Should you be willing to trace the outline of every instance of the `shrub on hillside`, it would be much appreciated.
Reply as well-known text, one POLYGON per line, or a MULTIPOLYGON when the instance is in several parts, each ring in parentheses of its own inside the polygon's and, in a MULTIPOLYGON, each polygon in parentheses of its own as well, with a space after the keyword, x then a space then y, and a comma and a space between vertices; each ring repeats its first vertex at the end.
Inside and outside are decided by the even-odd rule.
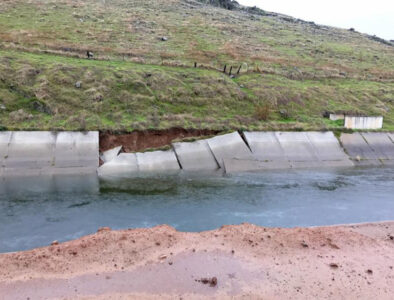
POLYGON ((269 104, 262 104, 264 105, 260 105, 256 106, 255 111, 255 115, 258 120, 264 121, 268 121, 271 112, 271 108, 269 104))

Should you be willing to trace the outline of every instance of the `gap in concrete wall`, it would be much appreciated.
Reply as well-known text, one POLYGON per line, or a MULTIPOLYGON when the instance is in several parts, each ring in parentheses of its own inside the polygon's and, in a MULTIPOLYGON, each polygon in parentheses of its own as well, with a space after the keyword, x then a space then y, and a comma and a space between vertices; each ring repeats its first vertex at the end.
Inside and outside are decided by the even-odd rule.
POLYGON ((177 160, 179 166, 182 171, 183 167, 181 163, 177 153, 174 146, 172 145, 171 144, 171 148, 174 153, 177 160))
POLYGON ((239 134, 244 142, 249 149, 251 153, 252 151, 252 150, 243 132, 244 131, 238 131, 239 134))
POLYGON ((172 142, 176 141, 182 141, 183 139, 194 138, 199 139, 211 137, 220 133, 218 130, 200 129, 169 128, 171 129, 160 130, 156 130, 134 131, 129 133, 119 132, 100 132, 99 142, 101 152, 109 150, 118 146, 123 146, 123 151, 127 153, 136 152, 143 152, 149 149, 153 149, 165 147, 171 148, 172 142))

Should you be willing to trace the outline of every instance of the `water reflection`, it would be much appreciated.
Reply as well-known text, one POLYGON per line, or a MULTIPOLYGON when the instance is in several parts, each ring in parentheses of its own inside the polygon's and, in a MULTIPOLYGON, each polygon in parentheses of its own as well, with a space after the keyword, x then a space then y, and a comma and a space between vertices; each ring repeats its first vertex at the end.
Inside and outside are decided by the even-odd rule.
POLYGON ((99 193, 99 182, 98 178, 95 174, 83 175, 75 174, 73 175, 56 175, 22 176, 18 176, 0 177, 0 193, 5 194, 11 197, 18 197, 18 195, 39 194, 73 193, 99 193))

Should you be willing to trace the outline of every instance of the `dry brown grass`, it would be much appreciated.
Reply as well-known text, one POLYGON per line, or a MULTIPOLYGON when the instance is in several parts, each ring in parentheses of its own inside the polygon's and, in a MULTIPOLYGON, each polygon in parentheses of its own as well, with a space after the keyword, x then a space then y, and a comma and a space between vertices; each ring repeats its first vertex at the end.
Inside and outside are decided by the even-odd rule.
POLYGON ((255 115, 258 120, 263 121, 268 121, 270 117, 271 113, 271 105, 267 103, 264 104, 256 106, 255 111, 255 115))

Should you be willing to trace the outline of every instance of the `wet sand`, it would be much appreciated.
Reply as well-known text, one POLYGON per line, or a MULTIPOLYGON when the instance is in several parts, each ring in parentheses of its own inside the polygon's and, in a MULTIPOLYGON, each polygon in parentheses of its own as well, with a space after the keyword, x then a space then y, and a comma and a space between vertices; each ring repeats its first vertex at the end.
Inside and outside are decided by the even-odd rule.
POLYGON ((160 226, 149 229, 114 231, 103 229, 95 234, 77 240, 28 251, 0 255, 0 299, 185 299, 225 298, 240 299, 394 299, 394 222, 342 226, 286 229, 261 227, 247 224, 236 226, 225 226, 217 230, 199 233, 182 233, 168 226, 160 226))

